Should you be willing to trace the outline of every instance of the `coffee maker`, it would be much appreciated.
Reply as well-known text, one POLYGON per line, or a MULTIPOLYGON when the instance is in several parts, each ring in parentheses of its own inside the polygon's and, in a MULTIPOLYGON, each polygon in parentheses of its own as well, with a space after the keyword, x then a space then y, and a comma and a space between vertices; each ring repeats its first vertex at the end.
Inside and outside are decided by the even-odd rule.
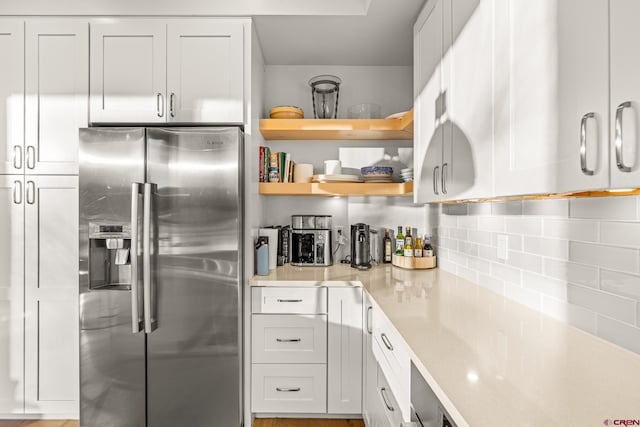
POLYGON ((371 269, 370 254, 370 234, 369 225, 362 223, 359 223, 351 225, 351 267, 361 269, 371 269))

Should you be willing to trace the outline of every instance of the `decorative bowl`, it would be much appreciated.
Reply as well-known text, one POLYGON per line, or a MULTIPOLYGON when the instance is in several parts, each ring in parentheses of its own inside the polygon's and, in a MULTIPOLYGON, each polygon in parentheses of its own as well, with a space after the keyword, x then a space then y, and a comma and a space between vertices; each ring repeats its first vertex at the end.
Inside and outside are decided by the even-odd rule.
POLYGON ((277 106, 270 109, 270 118, 275 119, 300 119, 304 118, 304 114, 303 110, 297 107, 293 106, 277 106))
POLYGON ((393 168, 386 166, 370 166, 361 168, 361 174, 365 179, 370 178, 391 178, 393 174, 393 168))

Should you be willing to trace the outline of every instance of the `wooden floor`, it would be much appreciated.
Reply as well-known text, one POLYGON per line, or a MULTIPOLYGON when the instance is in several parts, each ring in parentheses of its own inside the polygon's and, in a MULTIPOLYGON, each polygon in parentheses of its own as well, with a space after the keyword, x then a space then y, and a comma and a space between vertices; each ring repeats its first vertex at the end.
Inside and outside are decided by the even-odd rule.
MULTIPOLYGON (((254 423, 254 427, 364 427, 364 422, 361 420, 326 419, 256 419, 254 423)), ((5 421, 0 420, 0 427, 78 427, 80 422, 69 420, 27 420, 5 421)))

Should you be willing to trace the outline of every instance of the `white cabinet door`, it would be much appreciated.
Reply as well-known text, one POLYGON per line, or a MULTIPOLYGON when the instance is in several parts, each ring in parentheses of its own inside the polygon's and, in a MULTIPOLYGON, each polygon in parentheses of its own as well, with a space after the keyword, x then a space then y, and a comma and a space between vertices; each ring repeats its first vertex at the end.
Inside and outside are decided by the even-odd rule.
POLYGON ((637 19, 640 14, 640 3, 636 0, 612 0, 610 4, 610 45, 611 77, 610 81, 611 109, 610 115, 611 125, 610 139, 611 143, 611 188, 635 188, 640 187, 640 83, 637 78, 640 68, 640 57, 638 53, 638 42, 640 35, 637 19))
POLYGON ((28 21, 26 27, 26 73, 25 134, 26 166, 25 170, 27 174, 78 174, 78 160, 79 128, 88 126, 88 87, 89 71, 88 22, 75 20, 28 21))
POLYGON ((90 121, 94 123, 116 122, 121 123, 146 123, 165 122, 166 101, 165 97, 166 87, 166 25, 163 21, 145 20, 123 20, 115 22, 96 22, 91 24, 90 91, 90 121))
POLYGON ((0 55, 3 59, 3 64, 0 68, 0 174, 10 174, 21 173, 24 159, 23 144, 24 135, 23 131, 24 123, 24 21, 16 19, 0 19, 0 55))
POLYGON ((418 19, 414 31, 414 110, 415 118, 414 141, 414 202, 419 203, 425 203, 441 199, 441 182, 442 148, 444 129, 442 125, 443 119, 442 69, 443 29, 443 0, 438 0, 428 3, 418 19))
POLYGON ((327 373, 327 392, 328 396, 327 405, 328 413, 339 414, 362 414, 362 341, 363 337, 362 324, 362 288, 328 288, 328 342, 327 373))
POLYGON ((26 413, 64 414, 73 415, 78 413, 79 368, 78 289, 78 178, 70 176, 27 176, 25 180, 25 376, 25 397, 26 413))
POLYGON ((443 63, 446 108, 445 137, 443 142, 442 185, 441 189, 446 199, 462 199, 491 197, 493 193, 493 110, 492 92, 493 88, 492 48, 493 18, 493 0, 445 0, 445 47, 443 63))
MULTIPOLYGON (((534 2, 524 2, 512 0, 495 0, 495 93, 495 164, 494 183, 496 196, 573 191, 588 189, 608 187, 608 151, 607 144, 608 114, 608 0, 542 0, 534 2), (584 148, 587 162, 581 166, 581 124, 584 120, 585 132, 584 148)), ((634 37, 624 33, 631 45, 634 37)))
POLYGON ((167 95, 169 99, 168 121, 197 123, 208 122, 231 123, 243 123, 243 84, 244 80, 243 65, 243 24, 239 22, 231 22, 219 20, 190 20, 190 21, 169 22, 167 36, 167 95))
POLYGON ((372 348, 372 312, 373 308, 366 293, 364 295, 364 335, 363 358, 363 418, 368 427, 373 427, 378 407, 376 400, 378 366, 372 348))
POLYGON ((23 382, 24 334, 23 315, 24 293, 24 230, 23 175, 5 175, 0 177, 0 237, 0 295, 0 414, 24 413, 23 397, 23 382))

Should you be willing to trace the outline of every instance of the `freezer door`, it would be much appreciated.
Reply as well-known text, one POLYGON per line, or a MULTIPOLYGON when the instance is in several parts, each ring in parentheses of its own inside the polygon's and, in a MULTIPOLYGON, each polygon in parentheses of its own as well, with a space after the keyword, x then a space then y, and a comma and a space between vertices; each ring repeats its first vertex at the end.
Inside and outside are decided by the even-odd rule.
POLYGON ((147 320, 155 321, 156 329, 147 334, 148 425, 155 427, 193 426, 224 427, 240 426, 241 421, 240 316, 240 250, 241 216, 240 169, 241 131, 236 128, 191 128, 159 129, 147 129, 147 180, 152 190, 151 230, 152 274, 152 312, 147 320))
POLYGON ((144 182, 145 129, 141 128, 80 129, 80 201, 79 245, 80 327, 80 418, 82 427, 145 427, 145 334, 132 332, 132 317, 131 292, 127 286, 131 281, 131 271, 124 260, 116 261, 117 249, 107 249, 105 239, 95 239, 118 231, 120 226, 126 229, 131 226, 132 182, 144 182), (103 225, 103 235, 96 236, 99 232, 99 225, 103 225), (93 238, 90 242, 90 229, 93 238))

